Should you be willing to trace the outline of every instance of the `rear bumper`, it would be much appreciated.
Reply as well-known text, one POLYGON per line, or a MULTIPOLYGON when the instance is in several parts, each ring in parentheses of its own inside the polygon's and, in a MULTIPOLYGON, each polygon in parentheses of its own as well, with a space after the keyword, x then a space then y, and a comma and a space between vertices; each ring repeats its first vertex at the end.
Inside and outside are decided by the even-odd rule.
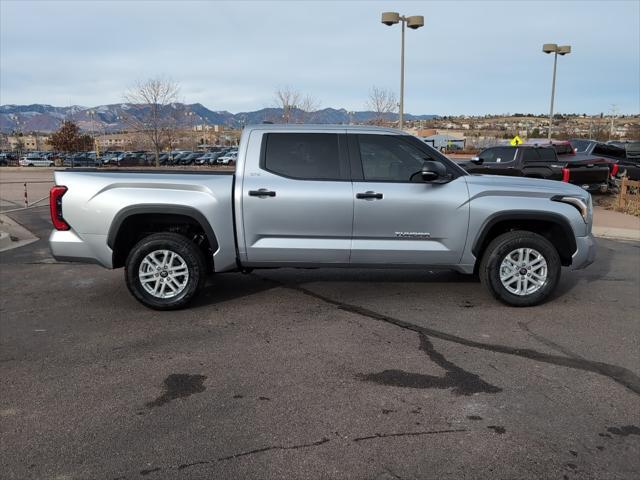
POLYGON ((585 268, 594 262, 596 254, 596 243, 592 234, 582 237, 576 237, 576 242, 577 250, 573 255, 571 269, 576 270, 585 268))
POLYGON ((87 235, 82 238, 72 230, 63 231, 53 230, 50 235, 49 240, 50 249, 54 258, 59 261, 90 263, 99 264, 107 268, 112 268, 112 264, 111 251, 106 244, 106 236, 102 235, 87 235))
POLYGON ((605 193, 608 189, 608 181, 606 181, 595 183, 581 183, 572 181, 571 183, 575 185, 580 187, 586 191, 590 192, 594 192, 605 193))

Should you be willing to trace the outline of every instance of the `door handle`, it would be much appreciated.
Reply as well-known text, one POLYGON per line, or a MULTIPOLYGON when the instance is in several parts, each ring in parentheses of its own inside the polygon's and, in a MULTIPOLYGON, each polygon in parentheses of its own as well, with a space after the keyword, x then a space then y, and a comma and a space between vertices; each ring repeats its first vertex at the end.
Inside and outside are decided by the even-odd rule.
POLYGON ((273 197, 277 196, 275 191, 270 191, 266 189, 262 188, 263 189, 255 190, 251 190, 248 192, 249 196, 264 197, 273 197))
POLYGON ((357 199, 380 199, 384 198, 382 193, 378 193, 371 191, 366 191, 368 192, 361 193, 357 193, 356 196, 357 199))

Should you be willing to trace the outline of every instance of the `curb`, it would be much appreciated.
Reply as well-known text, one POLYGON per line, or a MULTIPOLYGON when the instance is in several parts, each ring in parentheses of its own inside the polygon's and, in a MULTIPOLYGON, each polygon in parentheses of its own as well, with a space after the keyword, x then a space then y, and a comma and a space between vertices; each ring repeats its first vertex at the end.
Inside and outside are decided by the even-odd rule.
POLYGON ((8 247, 10 247, 12 243, 11 237, 9 233, 0 231, 0 250, 8 249, 8 247))
POLYGON ((619 240, 623 240, 640 241, 640 230, 620 228, 604 227, 598 227, 594 226, 592 229, 594 236, 601 238, 619 240))
POLYGON ((0 252, 4 252, 16 248, 32 243, 38 240, 39 238, 6 215, 0 214, 0 223, 3 229, 0 233, 0 252), (17 241, 12 240, 12 237, 17 238, 17 241))

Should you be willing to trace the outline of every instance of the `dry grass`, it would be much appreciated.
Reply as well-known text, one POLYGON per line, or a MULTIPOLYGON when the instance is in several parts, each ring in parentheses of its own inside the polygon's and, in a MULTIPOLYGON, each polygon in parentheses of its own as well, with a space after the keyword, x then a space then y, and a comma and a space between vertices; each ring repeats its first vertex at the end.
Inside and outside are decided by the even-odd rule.
POLYGON ((640 217, 640 194, 636 191, 635 193, 627 194, 627 200, 626 205, 622 208, 619 207, 618 195, 594 196, 593 200, 595 205, 597 205, 607 210, 617 211, 623 213, 640 217))

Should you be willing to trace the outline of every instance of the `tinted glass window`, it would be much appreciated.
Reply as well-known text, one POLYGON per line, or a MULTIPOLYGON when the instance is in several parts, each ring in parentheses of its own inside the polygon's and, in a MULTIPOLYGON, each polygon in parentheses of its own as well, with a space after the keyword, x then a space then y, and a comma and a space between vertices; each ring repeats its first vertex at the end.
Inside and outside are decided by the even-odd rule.
POLYGON ((555 150, 552 148, 539 148, 538 152, 542 161, 555 161, 557 158, 555 150))
POLYGON ((599 144, 594 147, 593 153, 595 155, 601 155, 619 159, 623 159, 626 158, 626 153, 624 149, 610 145, 605 145, 599 144))
POLYGON ((523 150, 523 160, 524 162, 531 161, 536 161, 540 160, 540 158, 538 154, 537 149, 530 148, 526 148, 524 149, 523 150))
POLYGON ((512 147, 494 147, 496 148, 491 148, 484 151, 480 154, 480 158, 482 158, 485 163, 503 163, 512 161, 515 157, 516 149, 512 147))
POLYGON ((344 177, 341 173, 341 164, 339 154, 338 134, 310 133, 271 133, 267 135, 265 158, 265 168, 271 172, 285 176, 299 179, 322 180, 338 180, 344 177))
POLYGON ((628 156, 630 157, 634 157, 634 158, 640 155, 640 142, 631 142, 626 145, 626 151, 628 156))
POLYGON ((410 144, 399 136, 387 135, 358 135, 363 170, 364 180, 371 181, 386 181, 409 182, 414 174, 421 171, 424 161, 433 159, 427 153, 410 144))
POLYGON ((576 149, 576 152, 586 152, 591 142, 590 142, 586 140, 571 140, 570 142, 572 146, 576 149))
POLYGON ((555 144, 554 147, 558 155, 569 154, 573 154, 574 152, 573 148, 571 144, 555 144))

